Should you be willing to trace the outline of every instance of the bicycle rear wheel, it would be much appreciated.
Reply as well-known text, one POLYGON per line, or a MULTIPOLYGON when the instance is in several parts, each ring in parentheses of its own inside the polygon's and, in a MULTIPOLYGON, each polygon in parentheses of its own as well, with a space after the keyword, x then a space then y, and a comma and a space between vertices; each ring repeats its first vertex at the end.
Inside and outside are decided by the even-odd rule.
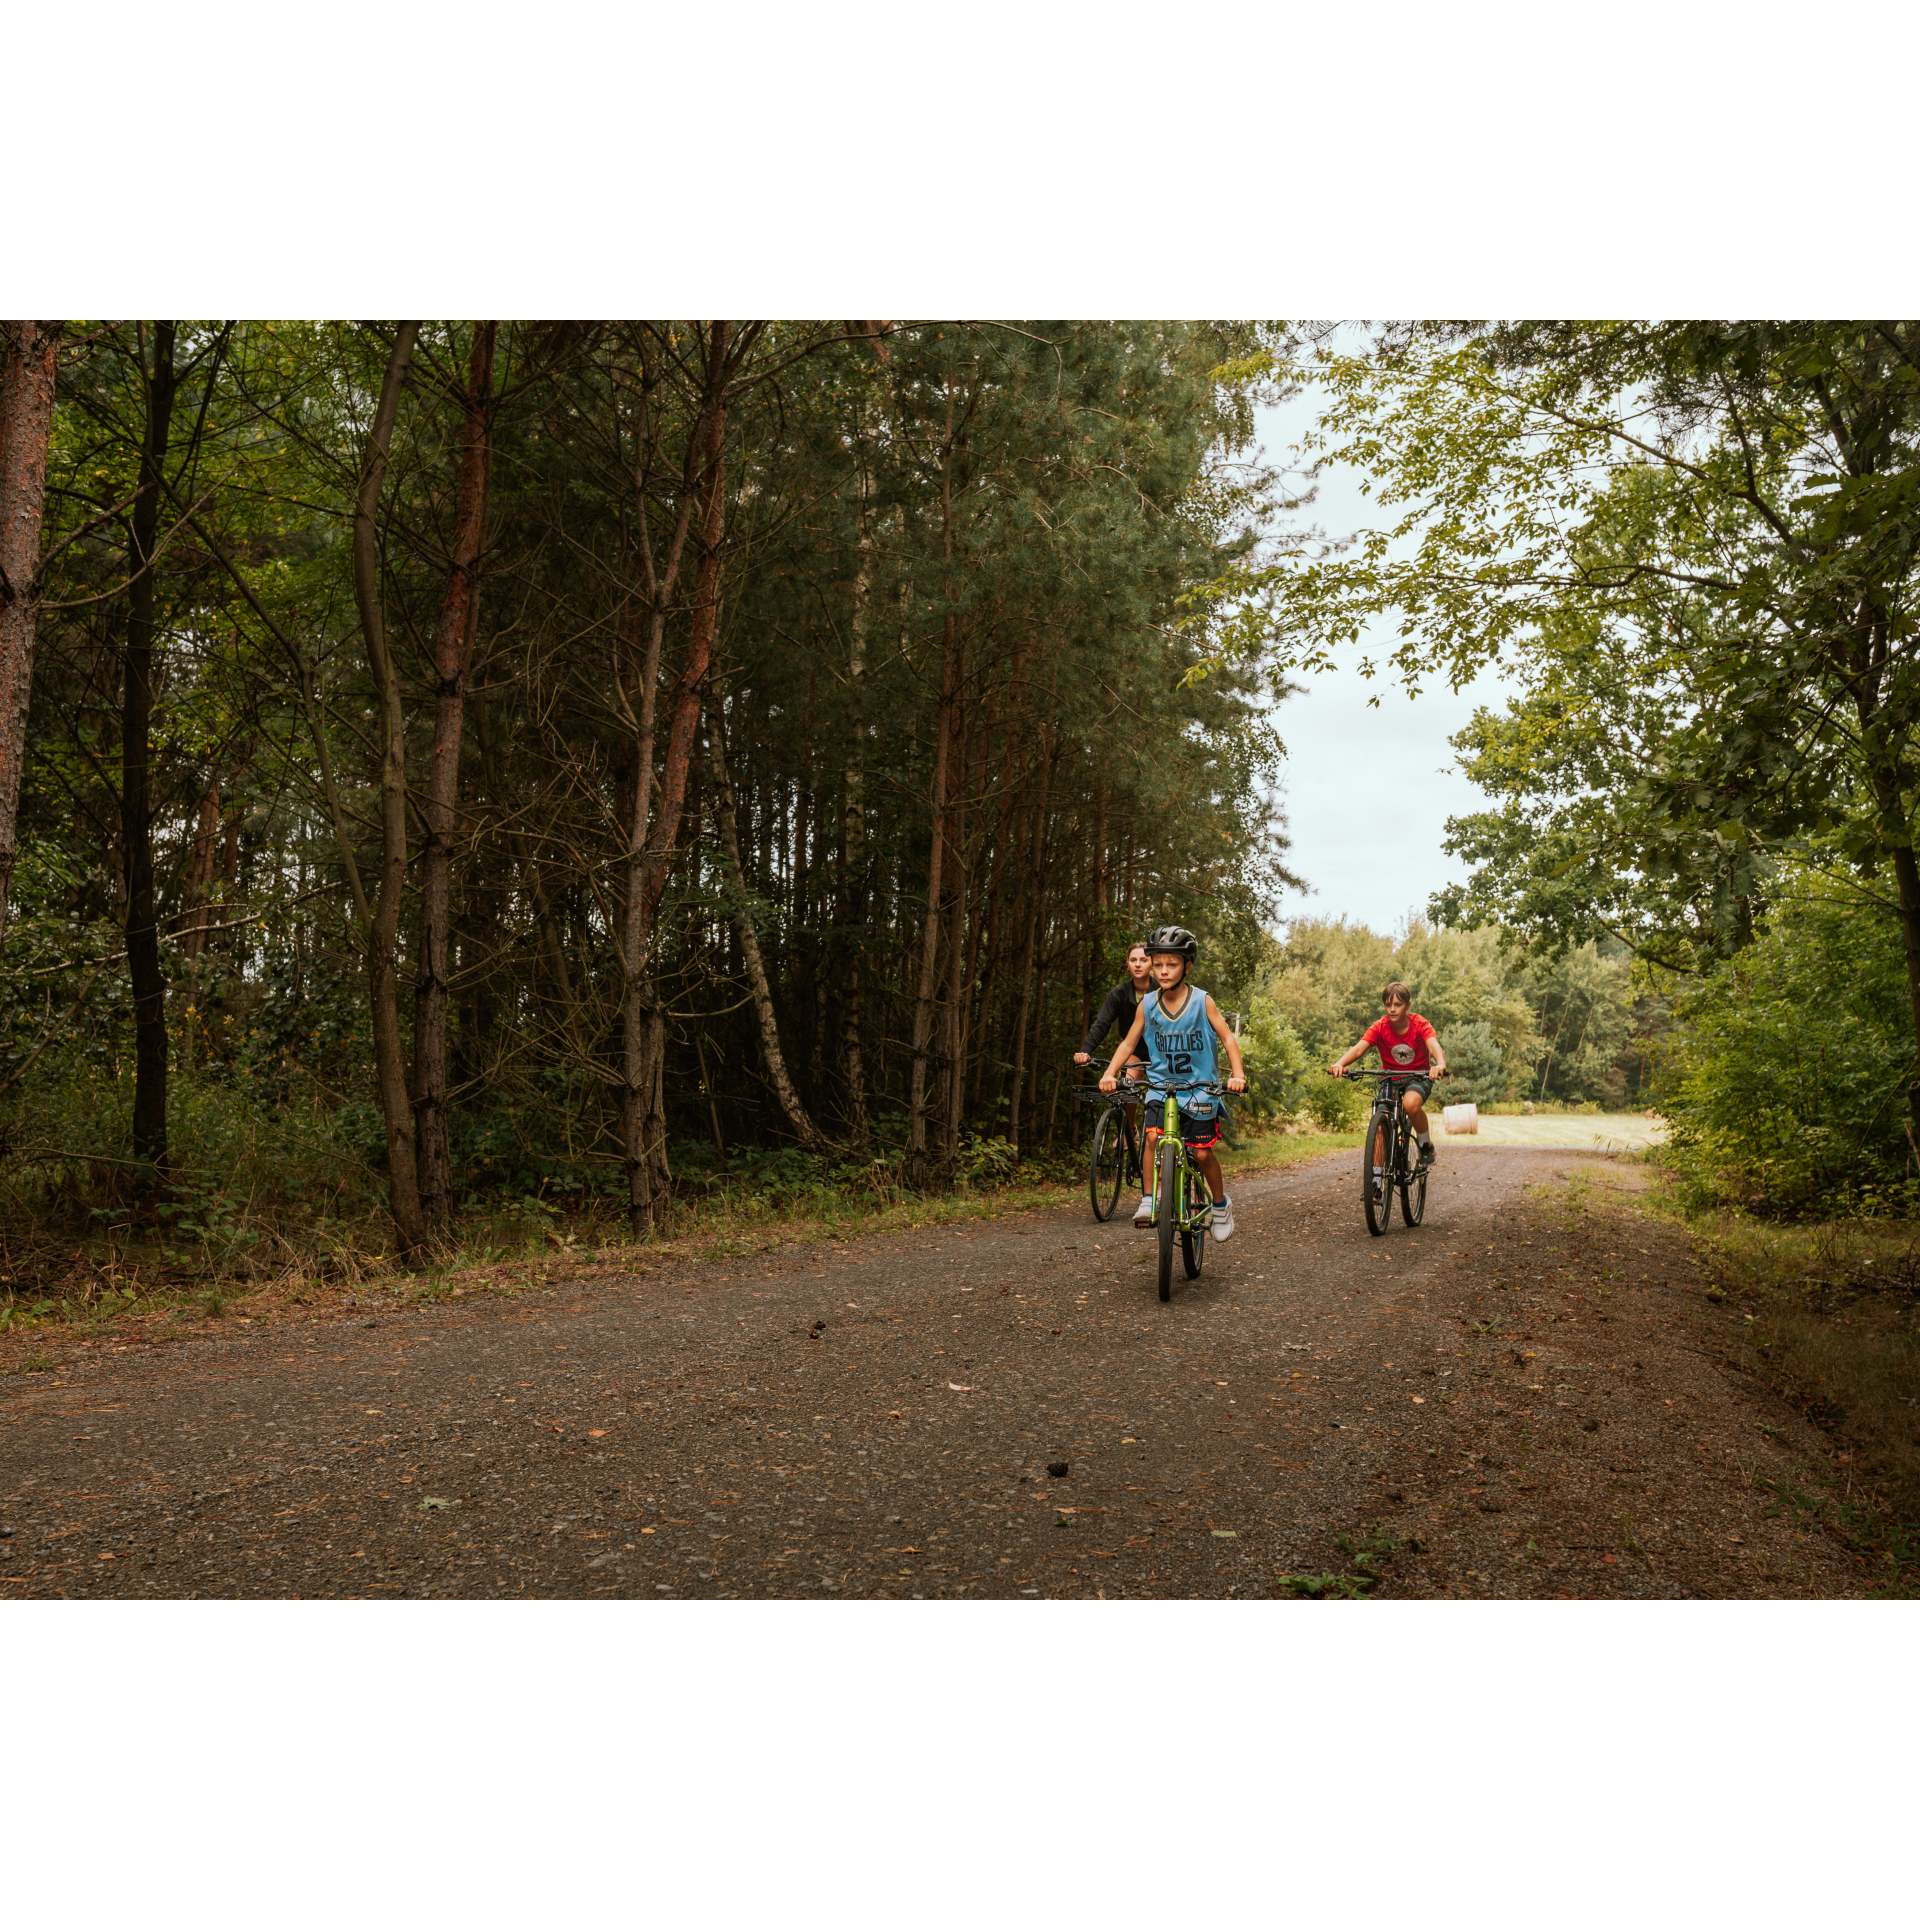
POLYGON ((1158 1246, 1158 1297, 1162 1303, 1170 1301, 1176 1216, 1181 1203, 1183 1184, 1179 1141, 1169 1135, 1163 1135, 1157 1153, 1156 1182, 1156 1223, 1158 1246))
POLYGON ((1117 1108, 1109 1107, 1099 1117, 1093 1140, 1089 1176, 1090 1199, 1095 1219, 1104 1222, 1113 1216, 1127 1168, 1127 1159, 1121 1113, 1117 1108))
POLYGON ((1183 1166, 1184 1207, 1183 1220, 1200 1216, 1200 1224, 1192 1230, 1183 1229, 1181 1236, 1182 1257, 1185 1274, 1190 1281, 1201 1276, 1209 1233, 1209 1220, 1204 1214, 1206 1197, 1203 1177, 1192 1166, 1183 1166))
POLYGON ((1423 1217, 1426 1193, 1427 1171, 1416 1167, 1401 1187, 1400 1198, 1402 1217, 1408 1227, 1420 1226, 1423 1217))
POLYGON ((1391 1117, 1375 1112, 1370 1121, 1363 1153, 1363 1200, 1367 1225, 1371 1235, 1378 1236, 1386 1231, 1391 1219, 1394 1168, 1391 1163, 1393 1133, 1391 1117), (1375 1147, 1382 1145, 1381 1135, 1385 1127, 1385 1165, 1382 1170, 1384 1178, 1376 1184, 1375 1176, 1375 1147))

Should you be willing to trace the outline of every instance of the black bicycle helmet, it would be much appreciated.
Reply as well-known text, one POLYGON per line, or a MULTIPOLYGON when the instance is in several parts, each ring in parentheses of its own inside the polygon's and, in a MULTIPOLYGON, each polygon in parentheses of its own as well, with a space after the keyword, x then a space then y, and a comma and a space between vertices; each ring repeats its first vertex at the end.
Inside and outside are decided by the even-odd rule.
POLYGON ((1149 956, 1164 953, 1178 955, 1191 964, 1197 958, 1198 944, 1196 937, 1187 929, 1177 926, 1166 926, 1157 930, 1145 944, 1149 956))

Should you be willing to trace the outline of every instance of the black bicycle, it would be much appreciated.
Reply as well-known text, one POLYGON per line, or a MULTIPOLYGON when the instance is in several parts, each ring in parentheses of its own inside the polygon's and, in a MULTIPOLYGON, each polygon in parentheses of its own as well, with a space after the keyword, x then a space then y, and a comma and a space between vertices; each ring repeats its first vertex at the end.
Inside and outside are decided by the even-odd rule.
POLYGON ((1089 1162, 1089 1194, 1095 1219, 1104 1223, 1114 1215, 1123 1186, 1145 1192, 1145 1172, 1142 1161, 1141 1128, 1133 1110, 1144 1104, 1145 1092, 1136 1080, 1108 1095, 1095 1085, 1077 1088, 1078 1098, 1100 1104, 1104 1109, 1096 1123, 1089 1162))
POLYGON ((1417 1163, 1411 1122, 1403 1107, 1396 1082, 1427 1076, 1410 1069, 1350 1069, 1346 1078, 1372 1078, 1376 1083, 1363 1154, 1363 1204, 1369 1233, 1376 1237, 1386 1232, 1391 1220, 1395 1194, 1406 1226, 1418 1227, 1423 1220, 1428 1170, 1417 1163))

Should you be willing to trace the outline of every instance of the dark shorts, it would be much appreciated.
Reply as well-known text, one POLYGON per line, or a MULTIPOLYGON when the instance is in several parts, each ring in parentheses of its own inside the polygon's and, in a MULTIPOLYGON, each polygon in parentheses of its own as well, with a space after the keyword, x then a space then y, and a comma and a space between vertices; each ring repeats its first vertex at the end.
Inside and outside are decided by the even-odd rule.
MULTIPOLYGON (((1205 1118, 1197 1118, 1182 1110, 1179 1114, 1180 1138, 1191 1147, 1209 1147, 1220 1141, 1220 1115, 1216 1114, 1205 1118)), ((1159 1130, 1156 1124, 1152 1130, 1159 1130)))
POLYGON ((1419 1075, 1403 1077, 1396 1076, 1389 1084, 1393 1087, 1396 1104, 1402 1099, 1407 1091, 1415 1091, 1421 1095, 1423 1105, 1431 1099, 1433 1083, 1431 1076, 1419 1075))

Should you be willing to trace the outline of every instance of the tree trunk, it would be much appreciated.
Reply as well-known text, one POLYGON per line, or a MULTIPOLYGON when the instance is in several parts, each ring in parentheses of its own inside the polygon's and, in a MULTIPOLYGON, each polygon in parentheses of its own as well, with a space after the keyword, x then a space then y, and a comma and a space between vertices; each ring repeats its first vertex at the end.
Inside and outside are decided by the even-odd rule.
POLYGON ((663 1080, 666 1024, 649 965, 653 922, 677 840, 717 617, 724 510, 724 446, 729 322, 712 322, 708 331, 702 406, 687 449, 681 509, 664 572, 655 576, 649 536, 643 531, 643 556, 647 570, 649 624, 638 727, 640 756, 630 830, 622 956, 624 977, 622 1070, 623 1130, 629 1188, 629 1218, 635 1231, 667 1225, 670 1171, 666 1154, 663 1080), (658 668, 665 623, 696 493, 700 512, 700 547, 688 654, 676 687, 659 799, 649 831, 648 820, 658 668))
MULTIPOLYGON (((222 792, 220 779, 216 776, 200 801, 194 840, 181 890, 181 931, 178 941, 180 953, 190 963, 198 963, 207 946, 212 915, 212 890, 220 855, 222 792)), ((193 1001, 198 1002, 197 964, 191 969, 193 1001)))
MULTIPOLYGON (((1909 997, 1909 1014, 1916 1046, 1916 1060, 1920 1062, 1920 862, 1910 841, 1889 848, 1896 879, 1909 997)), ((1901 819, 1904 814, 1899 782, 1893 774, 1876 770, 1871 780, 1882 819, 1901 819)), ((1916 1134, 1920 1136, 1920 1066, 1908 1074, 1907 1099, 1908 1115, 1916 1134)))
POLYGON ((956 730, 959 683, 958 617, 949 611, 943 622, 942 671, 930 805, 931 831, 926 909, 916 998, 909 1104, 909 1183, 918 1191, 928 1185, 928 1087, 934 999, 940 932, 950 736, 956 730))
POLYGON ((1009 1106, 1008 1143, 1017 1153, 1020 1148, 1020 1121, 1025 1090, 1029 1021, 1035 985, 1035 963, 1042 911, 1043 855, 1048 803, 1058 752, 1057 742, 1044 761, 1038 805, 1034 808, 1030 863, 1026 896, 1027 922, 1022 965, 1022 991, 1017 1023, 1009 1106))
POLYGON ((733 917, 758 1021, 765 1063, 782 1109, 803 1146, 815 1152, 829 1152, 831 1144, 820 1132, 800 1100, 787 1071, 769 985, 756 930, 748 910, 746 877, 741 857, 733 794, 725 759, 722 722, 718 711, 708 712, 707 723, 722 844, 739 907, 733 917))
POLYGON ((956 708, 955 738, 949 759, 959 772, 950 802, 946 863, 949 879, 948 977, 944 1026, 944 1051, 947 1063, 938 1174, 941 1185, 950 1185, 957 1176, 963 1112, 968 1024, 966 1020, 966 929, 968 885, 964 822, 966 760, 963 731, 956 708))
POLYGON ((11 879, 17 856, 17 804, 24 758, 40 585, 39 571, 47 460, 51 435, 61 323, 53 321, 0 322, 0 940, 4 940, 11 879))
MULTIPOLYGON (((844 783, 841 862, 841 929, 835 944, 839 987, 841 1062, 845 1080, 850 1135, 856 1147, 864 1151, 869 1143, 869 1097, 862 1039, 867 905, 865 772, 866 754, 865 684, 872 590, 875 575, 876 463, 875 405, 863 396, 855 420, 858 504, 856 569, 849 626, 848 675, 849 736, 844 783)), ((890 353, 881 334, 884 323, 862 322, 878 365, 886 366, 890 353)), ((884 412, 888 397, 883 383, 877 410, 884 412)))
POLYGON ((135 1084, 132 1121, 132 1158, 157 1174, 165 1173, 168 1158, 167 1107, 168 1036, 164 975, 160 960, 153 864, 150 776, 150 731, 153 706, 154 578, 153 567, 176 382, 173 361, 175 322, 155 323, 152 368, 141 354, 147 413, 139 470, 140 489, 131 518, 129 609, 123 683, 121 812, 127 887, 126 941, 135 1027, 135 1084))
POLYGON ((415 1014, 414 1074, 420 1202, 425 1219, 437 1227, 445 1224, 451 1213, 451 1169, 447 1133, 447 1010, 451 864, 466 691, 478 614, 479 566, 485 531, 490 471, 493 369, 497 322, 476 324, 470 357, 456 513, 449 567, 435 641, 435 733, 425 809, 415 1014))
POLYGON ((367 977, 376 1061, 376 1087, 384 1119, 390 1178, 390 1206, 404 1258, 415 1258, 427 1234, 418 1189, 415 1132, 398 1008, 398 930, 408 859, 404 718, 399 680, 388 651, 380 591, 377 514, 402 387, 412 358, 421 322, 401 322, 390 352, 377 408, 363 455, 353 528, 354 589, 363 638, 379 708, 379 799, 382 841, 377 890, 367 931, 367 977))

